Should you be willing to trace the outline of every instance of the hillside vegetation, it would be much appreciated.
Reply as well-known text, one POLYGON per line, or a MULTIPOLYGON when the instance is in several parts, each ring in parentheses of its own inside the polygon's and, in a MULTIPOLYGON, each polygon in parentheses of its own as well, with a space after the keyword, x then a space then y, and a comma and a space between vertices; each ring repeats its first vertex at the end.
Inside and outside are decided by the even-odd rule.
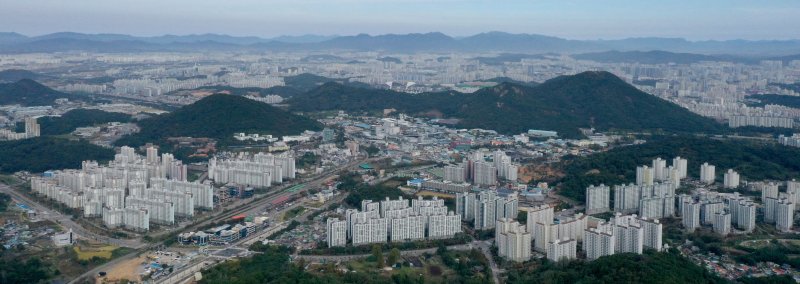
MULTIPOLYGON (((113 122, 127 122, 131 120, 131 116, 123 113, 108 112, 100 110, 88 109, 75 109, 67 112, 59 117, 53 117, 49 116, 36 119, 40 125, 41 135, 58 135, 70 133, 79 127, 84 127, 91 126, 113 122)), ((16 127, 22 126, 24 130, 24 123, 16 127)))
POLYGON ((96 160, 100 162, 111 160, 115 154, 114 150, 94 145, 82 140, 72 140, 49 137, 38 137, 35 138, 11 141, 0 141, 0 172, 7 173, 11 173, 19 171, 40 172, 53 169, 57 169, 80 168, 82 160, 96 160))
POLYGON ((306 130, 320 130, 322 127, 320 123, 312 119, 290 113, 281 109, 262 103, 238 96, 215 94, 202 99, 190 105, 185 106, 173 112, 142 120, 136 123, 142 128, 139 133, 125 137, 117 141, 117 145, 142 145, 148 142, 155 142, 170 137, 206 137, 221 140, 230 140, 233 134, 241 132, 250 133, 269 134, 278 136, 299 134, 306 130))
POLYGON ((74 99, 79 98, 74 95, 64 93, 54 90, 35 81, 28 79, 23 79, 12 83, 0 84, 0 105, 11 104, 19 104, 25 106, 35 106, 52 105, 56 99, 63 98, 74 99))
POLYGON ((732 168, 740 174, 742 179, 752 181, 765 179, 786 180, 800 176, 800 149, 774 144, 762 144, 737 140, 718 140, 707 138, 680 136, 678 137, 655 137, 644 144, 621 147, 584 157, 566 157, 563 162, 565 177, 561 182, 561 194, 582 202, 585 198, 585 188, 590 185, 603 183, 609 185, 635 182, 636 166, 652 164, 652 160, 658 157, 667 160, 669 166, 676 155, 688 159, 687 175, 698 178, 700 165, 705 162, 716 166, 717 179, 721 179, 727 169, 732 168))
POLYGON ((692 263, 687 259, 681 256, 677 250, 673 249, 667 252, 659 253, 652 251, 648 251, 644 254, 625 253, 602 257, 590 262, 577 261, 553 263, 549 262, 531 271, 521 273, 516 271, 509 272, 509 283, 642 283, 728 283, 727 281, 708 272, 703 268, 692 263))
POLYGON ((506 82, 471 94, 448 92, 411 94, 382 90, 360 89, 329 83, 302 95, 296 96, 288 101, 293 110, 306 111, 341 110, 357 112, 371 111, 393 108, 410 114, 435 116, 461 119, 458 127, 491 129, 506 134, 514 134, 533 129, 554 130, 567 137, 580 137, 579 128, 593 127, 600 130, 619 130, 686 133, 699 132, 721 132, 721 125, 710 119, 702 117, 669 102, 640 91, 609 72, 584 72, 576 75, 557 77, 541 84, 531 87, 506 82))

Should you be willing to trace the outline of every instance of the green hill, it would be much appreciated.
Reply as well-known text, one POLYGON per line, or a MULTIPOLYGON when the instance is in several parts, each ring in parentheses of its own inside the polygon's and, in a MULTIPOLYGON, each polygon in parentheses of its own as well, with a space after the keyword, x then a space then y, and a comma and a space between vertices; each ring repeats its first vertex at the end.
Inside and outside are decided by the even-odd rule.
POLYGON ((28 70, 18 69, 8 69, 0 71, 0 82, 16 82, 23 79, 38 80, 46 76, 28 70))
POLYGON ((32 172, 41 172, 52 169, 79 168, 83 160, 97 160, 101 162, 107 161, 113 159, 115 153, 114 150, 94 145, 82 140, 72 140, 49 137, 37 137, 37 138, 9 141, 0 141, 0 172, 7 173, 11 173, 24 170, 32 172))
POLYGON ((669 251, 660 253, 649 251, 642 254, 625 253, 602 257, 590 262, 580 260, 554 263, 550 262, 529 271, 520 272, 513 270, 509 272, 508 283, 644 283, 727 283, 729 282, 707 271, 702 267, 693 263, 683 256, 674 248, 669 251))
MULTIPOLYGON (((41 117, 37 120, 40 125, 41 135, 58 135, 70 133, 79 127, 84 127, 113 122, 127 122, 131 120, 131 116, 126 114, 120 113, 108 112, 100 110, 90 109, 75 109, 67 112, 59 117, 41 117)), ((24 123, 20 122, 17 126, 18 129, 24 129, 24 123)))
POLYGON ((565 158, 563 164, 565 176, 561 182, 559 194, 581 201, 585 200, 585 190, 587 186, 603 183, 610 186, 625 183, 635 182, 636 166, 651 164, 653 159, 660 157, 670 164, 673 157, 680 156, 688 160, 687 171, 688 176, 698 177, 700 165, 705 162, 716 166, 716 173, 719 180, 728 168, 734 169, 741 175, 742 179, 751 181, 767 179, 786 180, 800 176, 800 148, 787 147, 775 144, 763 144, 738 140, 723 141, 707 138, 685 136, 683 137, 655 137, 644 144, 622 147, 584 157, 565 158))
POLYGON ((33 106, 52 105, 56 99, 63 98, 73 99, 77 98, 76 96, 54 90, 35 81, 28 79, 23 79, 13 83, 0 84, 0 105, 13 104, 19 104, 25 106, 33 106))
POLYGON ((317 121, 301 116, 295 115, 275 107, 239 96, 219 94, 215 94, 202 99, 190 105, 185 106, 173 112, 150 118, 137 122, 141 129, 139 133, 125 137, 117 141, 117 145, 141 145, 148 142, 157 142, 163 138, 188 136, 213 138, 223 141, 231 139, 232 134, 242 132, 249 133, 270 134, 278 136, 298 134, 306 130, 319 130, 323 127, 317 121))
POLYGON ((658 131, 671 132, 719 132, 722 126, 711 119, 704 118, 676 105, 641 91, 608 72, 584 72, 576 75, 557 77, 541 84, 531 87, 506 82, 471 94, 452 92, 409 94, 383 90, 366 90, 328 83, 305 94, 296 96, 288 101, 292 109, 302 111, 340 110, 353 111, 365 111, 392 108, 415 115, 431 115, 460 119, 459 127, 492 129, 502 133, 512 134, 534 129, 554 130, 567 137, 580 137, 579 128, 593 127, 602 130, 658 131))
POLYGON ((298 75, 285 77, 284 82, 286 87, 290 87, 301 91, 306 92, 318 87, 327 83, 333 82, 354 87, 367 88, 371 87, 367 84, 358 82, 351 82, 347 79, 335 79, 308 73, 304 73, 298 75))

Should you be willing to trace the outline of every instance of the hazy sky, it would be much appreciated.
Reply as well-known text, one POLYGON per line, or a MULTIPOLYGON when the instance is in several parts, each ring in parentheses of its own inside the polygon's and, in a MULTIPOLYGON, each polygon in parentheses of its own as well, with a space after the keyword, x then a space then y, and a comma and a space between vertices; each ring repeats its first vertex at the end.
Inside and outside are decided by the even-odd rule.
POLYGON ((535 33, 577 39, 606 39, 649 36, 668 37, 682 37, 695 40, 710 39, 800 39, 800 0, 591 0, 321 0, 230 0, 226 1, 178 0, 0 0, 0 31, 11 31, 32 35, 63 31, 91 33, 122 33, 140 35, 215 33, 269 37, 280 35, 323 34, 351 35, 361 33, 378 34, 440 31, 450 35, 460 36, 495 30, 516 33, 535 33))

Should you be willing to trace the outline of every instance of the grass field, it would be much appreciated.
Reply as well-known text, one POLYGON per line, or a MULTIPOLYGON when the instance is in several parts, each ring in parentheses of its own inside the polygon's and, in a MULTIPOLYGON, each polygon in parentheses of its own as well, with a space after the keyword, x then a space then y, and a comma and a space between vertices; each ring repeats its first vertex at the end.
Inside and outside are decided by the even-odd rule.
POLYGON ((305 210, 307 208, 300 206, 295 208, 294 208, 284 213, 283 220, 288 220, 297 216, 298 215, 302 214, 305 210))
POLYGON ((87 246, 75 246, 74 249, 76 253, 79 260, 89 260, 93 258, 93 257, 97 257, 101 258, 108 259, 112 258, 112 254, 114 250, 118 248, 118 247, 110 245, 96 246, 89 245, 87 246))
POLYGON ((758 240, 749 240, 743 241, 739 244, 744 247, 755 249, 763 248, 769 246, 770 244, 771 239, 762 239, 758 240))
POLYGON ((437 192, 426 190, 422 190, 416 193, 417 196, 431 197, 435 196, 439 198, 455 198, 455 195, 437 192))

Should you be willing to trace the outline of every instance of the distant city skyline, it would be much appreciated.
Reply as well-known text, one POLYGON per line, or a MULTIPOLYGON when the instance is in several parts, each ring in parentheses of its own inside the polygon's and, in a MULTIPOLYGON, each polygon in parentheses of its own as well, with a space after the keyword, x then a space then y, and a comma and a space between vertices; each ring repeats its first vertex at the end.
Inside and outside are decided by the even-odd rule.
POLYGON ((720 40, 741 39, 754 40, 777 39, 797 39, 800 25, 800 1, 764 1, 724 0, 693 1, 683 0, 658 2, 626 0, 597 1, 577 0, 556 1, 548 0, 536 1, 514 0, 505 1, 471 0, 443 0, 433 1, 411 0, 328 0, 262 1, 250 0, 228 1, 198 1, 178 0, 166 2, 152 0, 130 1, 111 1, 87 0, 78 2, 53 0, 23 1, 0 0, 0 30, 33 36, 66 31, 85 33, 113 33, 143 36, 202 34, 209 33, 270 38, 285 35, 351 35, 366 33, 371 35, 440 32, 457 37, 492 31, 549 35, 569 39, 615 39, 635 37, 667 37, 694 40, 720 40))

